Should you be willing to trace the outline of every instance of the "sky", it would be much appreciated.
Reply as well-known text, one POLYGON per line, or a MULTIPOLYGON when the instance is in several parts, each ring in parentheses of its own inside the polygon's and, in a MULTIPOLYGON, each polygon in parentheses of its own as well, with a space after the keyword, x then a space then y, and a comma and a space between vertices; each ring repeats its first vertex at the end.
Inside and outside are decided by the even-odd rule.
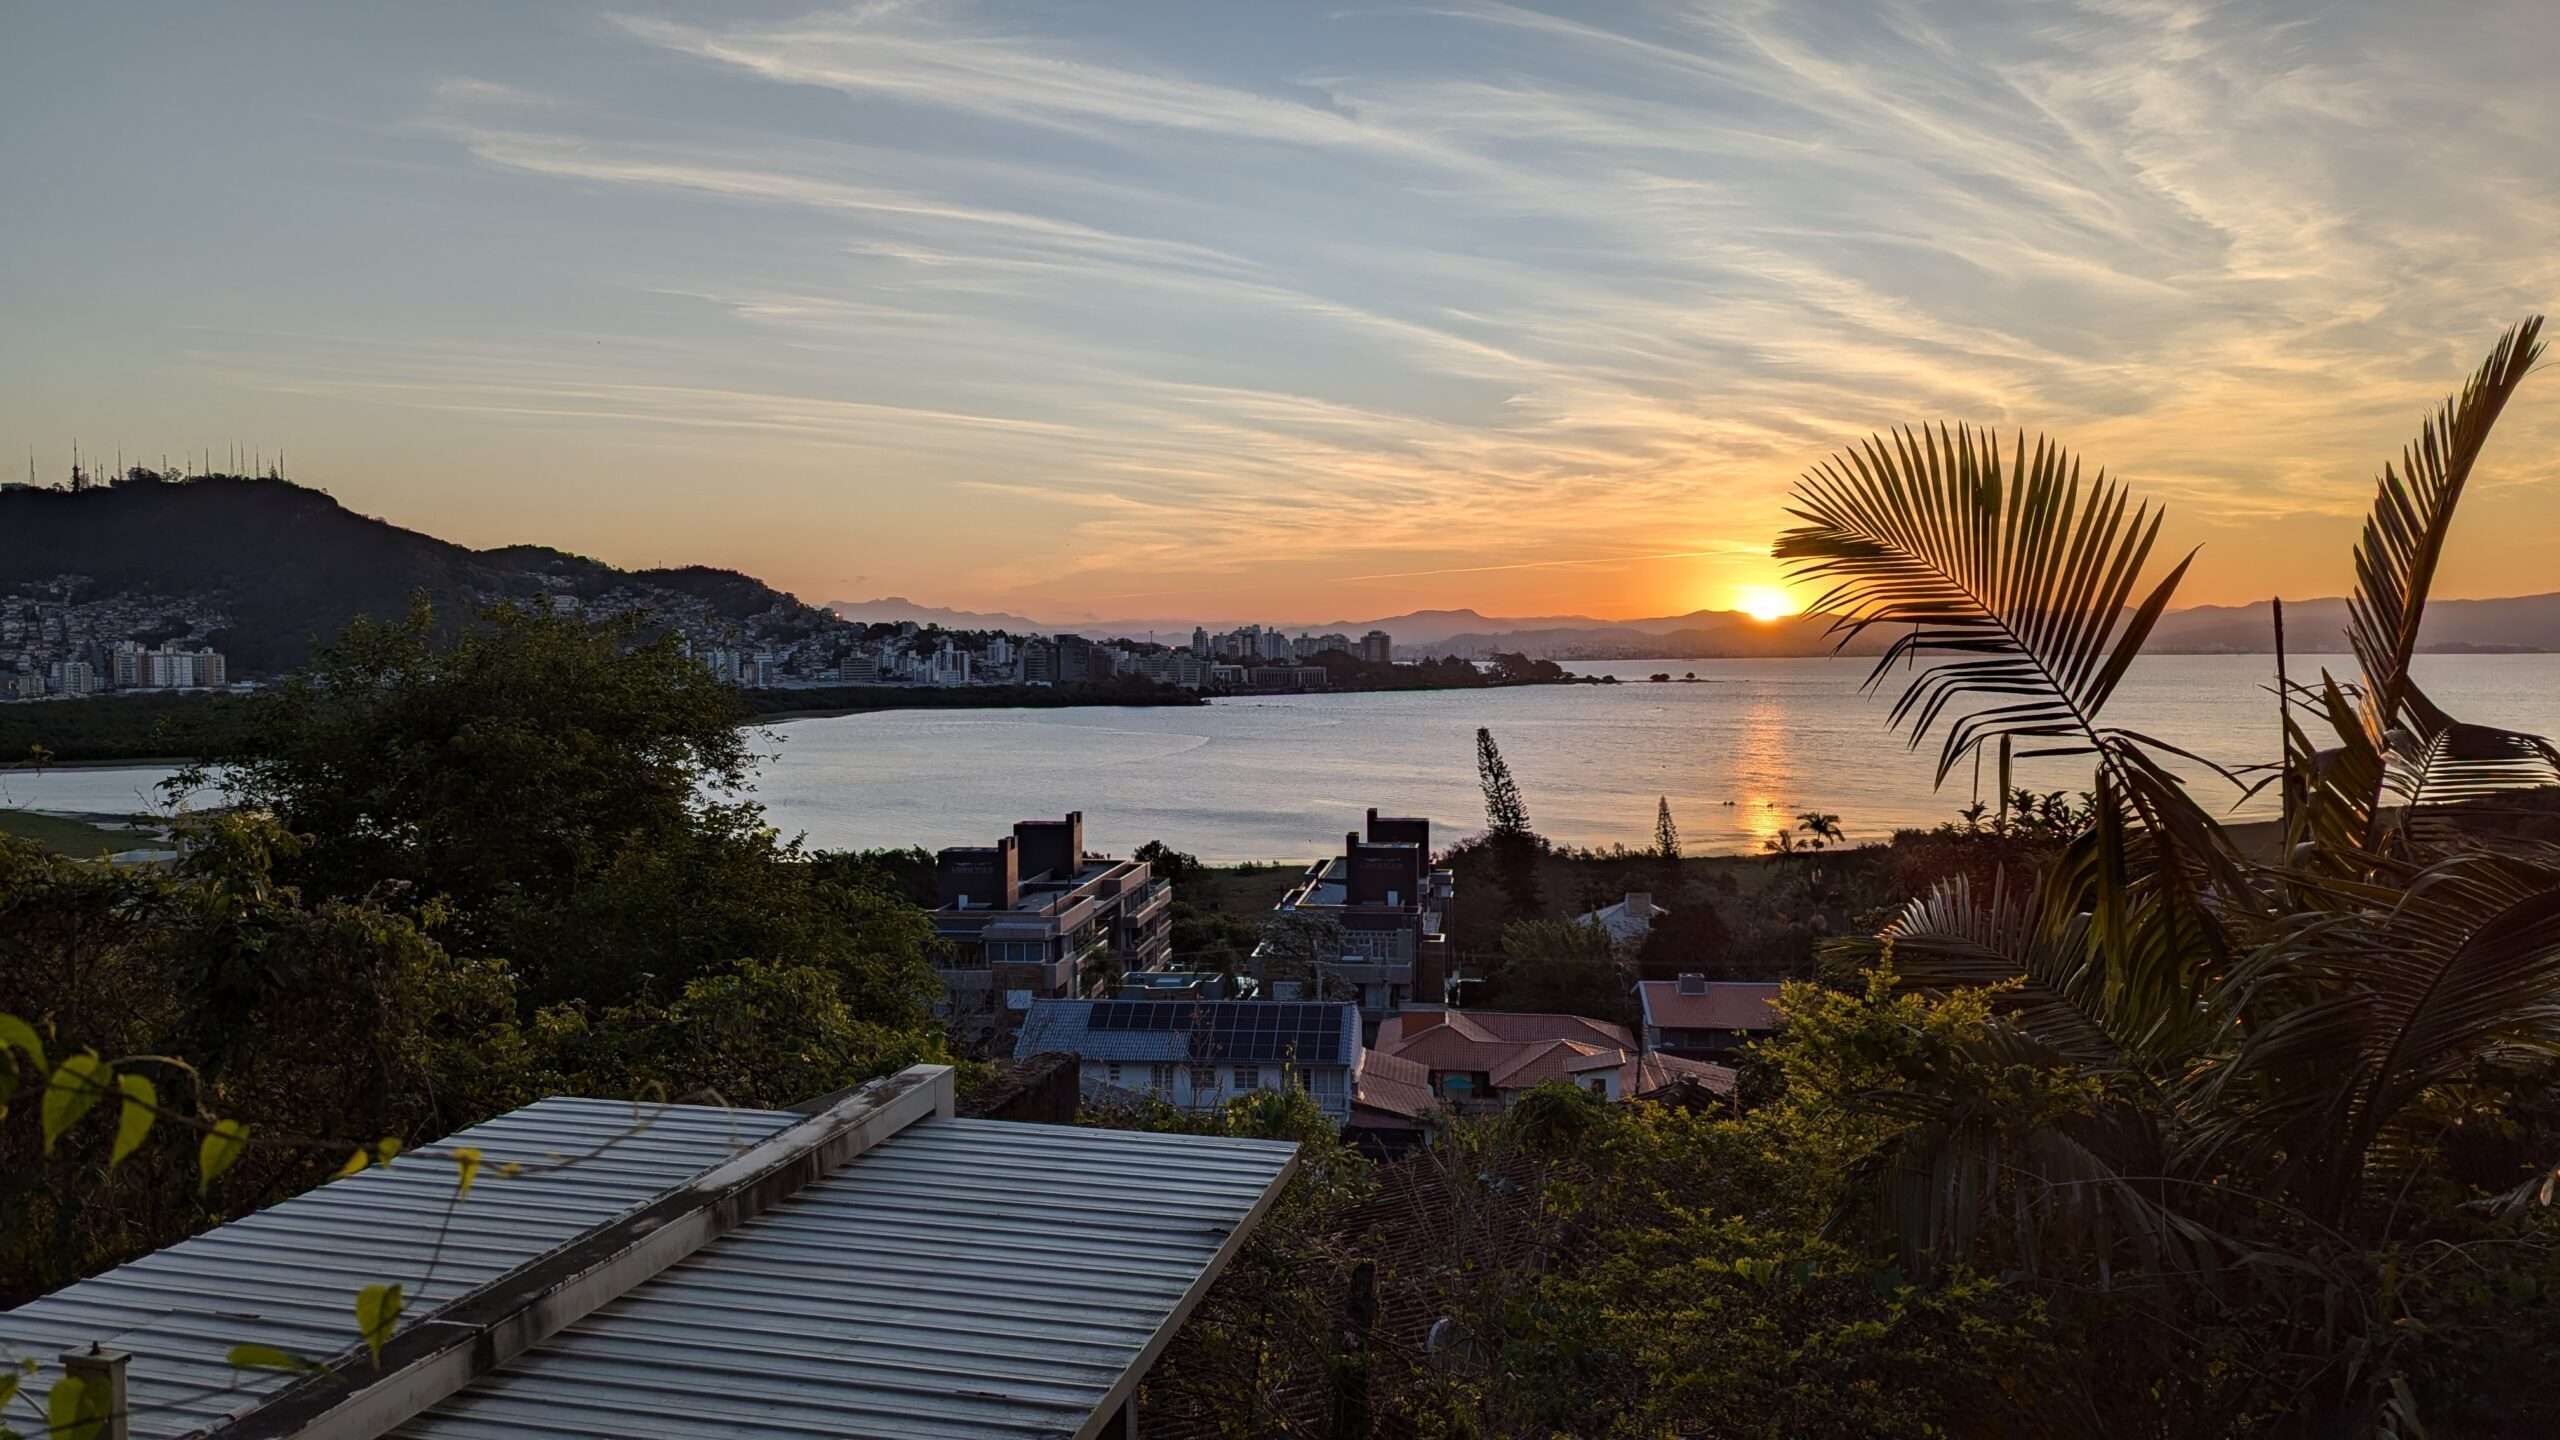
MULTIPOLYGON (((624 565, 725 564, 817 601, 884 596, 1053 618, 1359 619, 1423 607, 1626 618, 1726 607, 1779 576, 1767 553, 1797 475, 1872 430, 1941 420, 2048 434, 2170 508, 2173 543, 2204 546, 2181 603, 2341 593, 2372 479, 2507 324, 2560 298, 2560 6, 2500 0, 2446 12, 2402 4, 1971 3, 1427 4, 872 3, 842 8, 544 3, 71 6, 0 0, 0 463, 60 479, 71 458, 263 454, 357 509, 474 546, 540 541, 624 565)), ((2501 425, 2438 594, 2560 590, 2560 377, 2536 377, 2501 425)))

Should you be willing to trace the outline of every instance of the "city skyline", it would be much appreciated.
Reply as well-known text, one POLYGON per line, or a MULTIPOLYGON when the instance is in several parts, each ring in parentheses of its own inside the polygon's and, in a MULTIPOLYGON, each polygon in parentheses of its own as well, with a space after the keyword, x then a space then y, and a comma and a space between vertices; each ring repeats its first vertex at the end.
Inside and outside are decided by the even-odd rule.
MULTIPOLYGON (((814 603, 882 597, 1040 617, 1356 620, 1427 608, 1611 618, 1770 608, 1784 492, 1803 469, 1879 427, 1940 419, 2050 432, 2172 510, 2171 543, 2205 545, 2180 604, 2339 594, 2372 479, 2502 325, 2560 293, 2540 238, 2560 212, 2560 108, 2537 77, 2560 23, 2527 3, 2481 6, 2455 28, 2379 5, 2229 12, 2166 3, 2069 6, 1388 9, 1323 14, 1193 7, 749 6, 705 18, 624 5, 370 13, 282 3, 217 13, 26 11, 0 57, 0 174, 25 201, 0 217, 15 264, 0 276, 0 459, 59 479, 71 455, 147 464, 247 443, 362 511, 473 546, 548 543, 627 566, 703 563, 749 571, 814 603)), ((2446 567, 2466 597, 2546 591, 2560 422, 2530 405, 2505 421, 2446 567)))

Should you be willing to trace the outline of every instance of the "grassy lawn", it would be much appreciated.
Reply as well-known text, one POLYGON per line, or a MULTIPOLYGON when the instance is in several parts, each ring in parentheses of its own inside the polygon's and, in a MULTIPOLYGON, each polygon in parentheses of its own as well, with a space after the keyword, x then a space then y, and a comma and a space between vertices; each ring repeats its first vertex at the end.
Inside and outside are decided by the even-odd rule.
POLYGON ((1300 879, 1310 861, 1252 865, 1205 867, 1200 873, 1177 886, 1177 897, 1203 910, 1260 921, 1286 891, 1300 879))
POLYGON ((150 836, 139 832, 103 829, 83 821, 17 809, 0 809, 0 833, 26 839, 63 854, 89 858, 102 854, 147 847, 155 843, 150 836))

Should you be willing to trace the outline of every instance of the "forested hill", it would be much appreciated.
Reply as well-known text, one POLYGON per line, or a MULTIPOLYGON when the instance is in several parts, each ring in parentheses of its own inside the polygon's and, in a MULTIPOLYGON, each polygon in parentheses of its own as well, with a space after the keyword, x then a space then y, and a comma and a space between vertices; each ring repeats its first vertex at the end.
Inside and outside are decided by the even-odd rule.
POLYGON ((349 510, 323 491, 279 479, 221 475, 167 480, 139 471, 122 481, 79 489, 19 487, 0 490, 0 593, 70 575, 86 577, 73 598, 88 603, 127 595, 168 601, 174 612, 218 613, 222 623, 205 636, 228 655, 235 674, 271 674, 300 664, 315 638, 333 636, 357 615, 397 616, 418 592, 428 595, 447 624, 458 623, 492 602, 564 593, 588 602, 617 591, 636 592, 643 608, 684 610, 736 621, 775 610, 798 611, 800 602, 744 574, 702 567, 627 572, 580 556, 528 544, 480 552, 349 510))

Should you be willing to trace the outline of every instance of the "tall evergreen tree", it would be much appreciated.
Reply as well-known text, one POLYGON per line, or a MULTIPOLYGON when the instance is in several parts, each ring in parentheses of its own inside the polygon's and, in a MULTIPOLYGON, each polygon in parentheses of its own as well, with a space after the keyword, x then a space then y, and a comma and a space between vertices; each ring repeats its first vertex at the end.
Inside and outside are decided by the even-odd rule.
POLYGON ((1525 801, 1489 729, 1479 728, 1477 739, 1479 775, 1486 803, 1489 847, 1495 858, 1511 918, 1518 920, 1540 919, 1544 906, 1537 869, 1538 857, 1545 847, 1531 827, 1525 801))
POLYGON ((1526 835, 1532 832, 1524 800, 1498 747, 1488 728, 1480 728, 1477 737, 1478 768, 1486 806, 1489 833, 1496 837, 1526 835))
POLYGON ((1667 905, 1675 903, 1682 889, 1682 849, 1678 830, 1665 796, 1659 798, 1653 850, 1657 869, 1655 892, 1660 903, 1667 905))

